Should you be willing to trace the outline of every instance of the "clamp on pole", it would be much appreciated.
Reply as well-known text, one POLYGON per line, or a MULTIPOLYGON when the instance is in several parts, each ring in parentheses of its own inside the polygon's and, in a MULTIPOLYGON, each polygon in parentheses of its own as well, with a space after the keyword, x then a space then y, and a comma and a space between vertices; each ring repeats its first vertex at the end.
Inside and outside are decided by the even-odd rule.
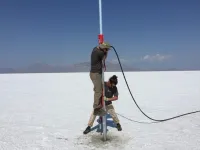
POLYGON ((98 36, 98 40, 99 44, 102 44, 104 41, 104 35, 103 34, 99 34, 98 36))

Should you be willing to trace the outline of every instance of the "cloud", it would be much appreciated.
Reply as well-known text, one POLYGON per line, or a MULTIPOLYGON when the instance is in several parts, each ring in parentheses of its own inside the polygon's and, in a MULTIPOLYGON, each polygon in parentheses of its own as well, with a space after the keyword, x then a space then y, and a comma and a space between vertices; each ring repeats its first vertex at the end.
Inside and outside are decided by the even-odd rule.
MULTIPOLYGON (((128 59, 120 58, 120 61, 123 65, 123 63, 128 64, 126 63, 130 64, 128 63, 134 63, 149 62, 161 62, 166 61, 170 59, 171 59, 172 56, 170 55, 154 54, 156 55, 146 55, 141 58, 137 57, 139 58, 134 58, 128 59)), ((117 58, 114 58, 109 61, 114 64, 118 64, 119 63, 117 58)))
POLYGON ((169 55, 165 55, 158 54, 154 55, 146 55, 140 59, 143 61, 157 62, 159 62, 168 60, 173 56, 169 55))

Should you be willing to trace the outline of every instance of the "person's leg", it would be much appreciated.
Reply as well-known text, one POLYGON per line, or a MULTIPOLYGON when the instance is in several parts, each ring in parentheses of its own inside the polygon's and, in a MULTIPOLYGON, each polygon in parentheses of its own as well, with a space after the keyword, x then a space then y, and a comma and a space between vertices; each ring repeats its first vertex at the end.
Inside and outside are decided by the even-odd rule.
POLYGON ((94 98, 93 107, 94 109, 99 108, 101 107, 101 103, 102 91, 103 90, 102 87, 103 89, 102 82, 102 74, 96 73, 90 73, 90 78, 92 81, 94 86, 93 91, 94 89, 94 98))
POLYGON ((94 122, 96 118, 96 115, 93 114, 93 111, 89 119, 88 126, 92 127, 94 122))
POLYGON ((111 116, 116 125, 116 126, 119 132, 120 131, 122 130, 120 123, 120 122, 114 108, 112 104, 107 106, 107 111, 111 116))
POLYGON ((92 127, 96 117, 97 116, 93 115, 93 111, 89 119, 88 125, 84 132, 82 133, 86 134, 90 132, 91 131, 91 127, 92 127))
POLYGON ((116 113, 114 108, 112 104, 107 106, 107 111, 111 116, 114 122, 117 124, 119 123, 119 120, 116 113))

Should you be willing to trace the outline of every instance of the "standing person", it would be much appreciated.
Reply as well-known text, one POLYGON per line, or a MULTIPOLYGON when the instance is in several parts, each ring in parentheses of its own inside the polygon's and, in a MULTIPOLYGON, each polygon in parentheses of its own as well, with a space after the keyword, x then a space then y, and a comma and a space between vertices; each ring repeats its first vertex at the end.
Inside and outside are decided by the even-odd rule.
POLYGON ((96 115, 103 112, 101 111, 105 111, 102 108, 101 101, 103 92, 102 77, 102 71, 103 67, 102 62, 105 62, 106 57, 107 59, 107 54, 111 47, 111 45, 109 43, 105 42, 95 47, 93 50, 91 54, 91 65, 90 74, 90 78, 93 84, 94 98, 93 107, 95 116, 96 115))
MULTIPOLYGON (((113 105, 112 106, 112 101, 114 101, 118 100, 118 89, 116 85, 117 85, 118 81, 117 77, 118 76, 114 75, 108 79, 110 80, 106 82, 104 82, 105 84, 104 83, 105 90, 105 94, 104 98, 106 107, 106 110, 111 116, 116 125, 116 129, 117 127, 118 131, 121 131, 122 130, 121 126, 113 105)), ((92 113, 89 120, 88 125, 88 126, 83 133, 86 134, 91 131, 91 127, 93 126, 94 121, 96 117, 97 116, 92 113)))

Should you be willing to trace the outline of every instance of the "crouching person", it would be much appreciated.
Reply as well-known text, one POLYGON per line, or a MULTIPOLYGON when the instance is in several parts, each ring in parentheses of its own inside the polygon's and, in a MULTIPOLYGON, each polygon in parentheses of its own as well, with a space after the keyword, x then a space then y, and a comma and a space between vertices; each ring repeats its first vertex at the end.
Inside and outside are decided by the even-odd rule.
MULTIPOLYGON (((111 76, 107 82, 104 82, 105 96, 104 98, 105 102, 106 109, 106 113, 104 112, 103 116, 104 115, 107 113, 109 113, 113 120, 116 125, 116 129, 117 127, 118 131, 121 131, 122 129, 120 123, 120 122, 116 113, 114 107, 112 103, 112 101, 114 101, 118 100, 118 90, 116 84, 117 86, 118 80, 116 75, 111 76)), ((92 113, 89 120, 88 125, 88 126, 83 133, 86 134, 91 131, 91 127, 93 126, 94 120, 95 120, 97 115, 93 114, 95 113, 93 111, 92 113)))

